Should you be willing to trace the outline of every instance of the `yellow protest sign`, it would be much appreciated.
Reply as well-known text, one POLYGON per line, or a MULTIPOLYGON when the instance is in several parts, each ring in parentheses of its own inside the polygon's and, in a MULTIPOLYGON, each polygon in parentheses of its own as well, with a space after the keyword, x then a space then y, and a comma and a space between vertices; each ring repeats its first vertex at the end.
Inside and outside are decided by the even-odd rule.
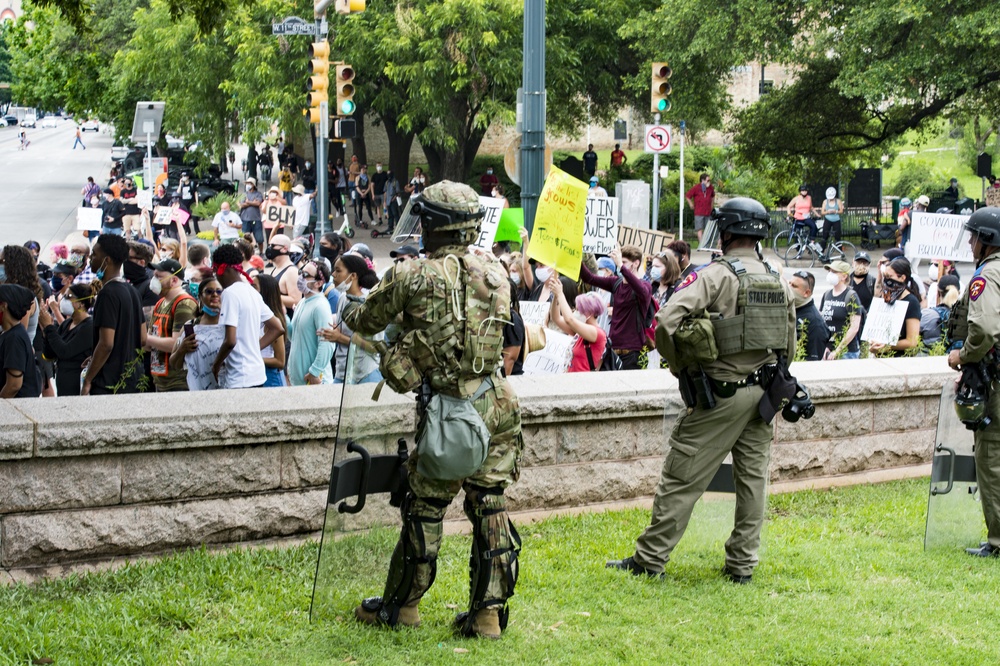
POLYGON ((583 239, 585 227, 586 202, 588 186, 553 165, 542 189, 537 208, 528 250, 529 257, 551 267, 575 281, 579 279, 580 266, 583 254, 583 239))

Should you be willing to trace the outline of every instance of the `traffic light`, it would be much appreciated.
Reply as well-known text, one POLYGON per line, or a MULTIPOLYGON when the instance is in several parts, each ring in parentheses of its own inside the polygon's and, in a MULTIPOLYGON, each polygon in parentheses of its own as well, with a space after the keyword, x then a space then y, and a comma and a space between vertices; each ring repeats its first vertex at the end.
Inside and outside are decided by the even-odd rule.
POLYGON ((306 111, 310 123, 319 124, 322 115, 320 104, 328 101, 329 73, 329 58, 330 50, 329 43, 325 41, 312 43, 309 48, 310 61, 309 66, 310 77, 306 89, 308 93, 307 98, 308 109, 306 111))
POLYGON ((355 69, 350 65, 341 63, 336 66, 336 90, 337 100, 336 115, 347 116, 352 115, 356 109, 356 104, 353 99, 355 91, 355 87, 353 81, 355 74, 355 69))
POLYGON ((664 113, 670 110, 671 104, 669 97, 673 89, 668 81, 672 74, 672 71, 668 64, 663 62, 653 62, 652 67, 651 96, 651 110, 655 113, 664 113))
POLYGON ((336 11, 340 14, 349 14, 363 12, 366 7, 366 0, 336 0, 336 11))

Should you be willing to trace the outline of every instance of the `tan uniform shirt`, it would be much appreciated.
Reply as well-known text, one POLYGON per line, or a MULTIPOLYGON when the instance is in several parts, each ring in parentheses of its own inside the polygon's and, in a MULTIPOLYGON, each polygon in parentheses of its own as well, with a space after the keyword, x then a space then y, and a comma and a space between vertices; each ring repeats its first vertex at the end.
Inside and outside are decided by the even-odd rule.
MULTIPOLYGON (((664 328, 666 333, 673 335, 684 319, 690 315, 702 311, 721 314, 724 319, 737 316, 737 297, 739 289, 739 279, 730 267, 723 262, 715 261, 689 274, 676 290, 667 303, 657 314, 658 326, 664 328)), ((719 381, 740 381, 764 365, 776 362, 776 354, 764 351, 744 351, 719 358, 703 368, 708 375, 719 381)), ((753 249, 736 249, 727 252, 726 256, 740 259, 748 274, 763 274, 768 271, 753 249)), ((788 304, 788 345, 785 351, 790 362, 795 353, 796 318, 792 291, 786 281, 782 280, 788 304)))
POLYGON ((959 357, 962 364, 980 362, 1000 337, 1000 262, 1000 253, 994 253, 985 259, 978 273, 970 282, 964 297, 968 300, 968 331, 964 345, 960 351, 959 357))

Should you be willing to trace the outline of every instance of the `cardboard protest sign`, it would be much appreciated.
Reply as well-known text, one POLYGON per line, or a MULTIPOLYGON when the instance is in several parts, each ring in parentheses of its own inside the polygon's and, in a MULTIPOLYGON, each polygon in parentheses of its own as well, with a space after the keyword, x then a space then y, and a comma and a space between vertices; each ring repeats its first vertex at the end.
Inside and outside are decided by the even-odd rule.
POLYGON ((499 242, 506 241, 521 242, 520 231, 524 226, 523 208, 507 208, 502 211, 494 242, 499 242))
POLYGON ((480 196, 479 201, 484 210, 484 214, 481 220, 481 228, 479 237, 474 245, 488 252, 492 251, 504 206, 505 200, 480 196))
MULTIPOLYGON (((196 349, 186 355, 185 361, 189 391, 214 390, 220 387, 212 372, 212 367, 225 336, 225 327, 220 325, 194 325, 194 332, 198 345, 196 349)), ((220 372, 220 380, 224 380, 226 370, 224 366, 220 372)))
POLYGON ((171 218, 174 210, 168 206, 160 206, 155 209, 154 217, 151 224, 158 226, 168 226, 171 222, 171 218))
POLYGON ((544 327, 547 325, 550 306, 549 302, 527 301, 523 300, 519 302, 519 312, 525 324, 534 324, 544 327))
POLYGON ((908 304, 904 301, 898 301, 890 305, 881 299, 874 299, 868 312, 864 329, 860 340, 879 343, 891 346, 897 344, 905 319, 908 304))
POLYGON ((618 234, 617 238, 619 246, 630 244, 639 247, 646 256, 661 254, 666 251, 668 244, 674 240, 674 235, 654 230, 618 225, 618 234))
POLYGON ((77 230, 84 231, 100 231, 102 227, 103 213, 102 208, 86 208, 80 207, 77 212, 77 230))
POLYGON ((262 212, 262 219, 264 228, 271 229, 278 225, 282 225, 286 227, 293 227, 295 223, 295 211, 294 207, 285 205, 275 204, 265 202, 262 212))
POLYGON ((567 371, 572 360, 572 350, 577 336, 572 336, 547 328, 545 348, 529 353, 523 362, 523 371, 525 375, 540 374, 559 374, 567 371))
POLYGON ((600 197, 588 197, 586 203, 585 231, 582 251, 600 255, 608 255, 618 244, 618 226, 619 202, 618 198, 600 197))
POLYGON ((583 242, 586 202, 588 186, 553 165, 546 180, 539 200, 528 251, 529 257, 555 269, 575 281, 579 278, 580 266, 583 254, 583 242))
POLYGON ((975 261, 969 243, 969 233, 964 228, 969 216, 916 212, 912 216, 910 238, 905 247, 906 256, 912 258, 944 259, 971 263, 975 261))

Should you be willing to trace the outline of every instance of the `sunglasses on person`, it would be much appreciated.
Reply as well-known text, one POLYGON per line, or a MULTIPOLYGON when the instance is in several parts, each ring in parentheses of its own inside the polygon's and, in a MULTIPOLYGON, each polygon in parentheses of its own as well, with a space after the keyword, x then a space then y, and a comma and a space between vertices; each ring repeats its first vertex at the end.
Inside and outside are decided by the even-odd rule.
POLYGON ((223 289, 204 289, 199 291, 200 293, 207 296, 217 296, 215 295, 221 296, 223 293, 223 289))
POLYGON ((808 272, 803 270, 800 270, 793 273, 793 276, 808 280, 811 276, 808 272))

